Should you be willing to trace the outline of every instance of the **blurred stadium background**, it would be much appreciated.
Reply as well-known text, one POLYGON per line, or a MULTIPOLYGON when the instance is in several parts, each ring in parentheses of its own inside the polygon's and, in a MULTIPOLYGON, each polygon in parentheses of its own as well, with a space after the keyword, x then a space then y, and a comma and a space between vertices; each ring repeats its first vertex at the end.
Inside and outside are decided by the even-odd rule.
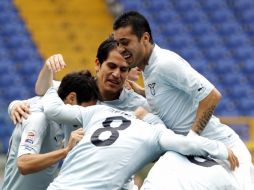
POLYGON ((235 130, 246 143, 253 154, 254 148, 254 122, 253 118, 254 114, 254 8, 254 0, 141 0, 64 0, 43 0, 39 1, 29 0, 0 0, 0 7, 0 137, 0 169, 3 173, 5 157, 8 147, 8 141, 13 130, 13 126, 8 116, 7 111, 8 104, 14 99, 25 99, 34 96, 34 86, 39 72, 46 58, 55 53, 62 53, 67 63, 67 69, 55 77, 60 80, 66 73, 75 70, 88 69, 94 72, 94 62, 98 44, 110 34, 114 17, 123 11, 130 10, 138 10, 147 17, 151 25, 155 42, 162 46, 178 53, 183 57, 196 69, 211 81, 222 92, 223 98, 216 110, 216 115, 235 130))

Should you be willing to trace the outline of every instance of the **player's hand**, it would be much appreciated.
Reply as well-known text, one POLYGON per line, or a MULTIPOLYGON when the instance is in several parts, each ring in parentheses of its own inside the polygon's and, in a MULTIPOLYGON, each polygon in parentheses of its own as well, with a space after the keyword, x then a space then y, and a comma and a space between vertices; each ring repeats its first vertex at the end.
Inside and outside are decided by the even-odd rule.
POLYGON ((131 90, 145 97, 145 92, 144 88, 140 86, 140 85, 133 81, 127 79, 124 84, 125 85, 123 86, 129 90, 131 90))
POLYGON ((238 167, 239 167, 239 163, 238 159, 234 154, 232 150, 228 148, 228 162, 229 160, 231 170, 235 170, 237 166, 238 167))
POLYGON ((68 152, 72 150, 75 145, 82 139, 84 135, 84 131, 83 128, 80 128, 76 130, 71 133, 67 147, 66 147, 68 152))
POLYGON ((60 54, 56 54, 54 55, 53 55, 47 59, 45 63, 47 67, 51 72, 55 73, 60 71, 65 68, 66 64, 65 63, 62 55, 60 54))
POLYGON ((129 90, 134 91, 134 89, 132 87, 131 82, 133 82, 129 80, 125 80, 124 87, 129 90))
POLYGON ((21 123, 23 118, 27 119, 28 115, 29 113, 30 115, 29 107, 30 109, 30 107, 29 103, 28 103, 24 101, 20 101, 22 102, 18 102, 13 105, 11 112, 11 118, 14 124, 16 125, 17 123, 21 123))
POLYGON ((134 112, 135 115, 138 119, 143 120, 144 117, 149 113, 146 109, 142 107, 138 107, 134 112))

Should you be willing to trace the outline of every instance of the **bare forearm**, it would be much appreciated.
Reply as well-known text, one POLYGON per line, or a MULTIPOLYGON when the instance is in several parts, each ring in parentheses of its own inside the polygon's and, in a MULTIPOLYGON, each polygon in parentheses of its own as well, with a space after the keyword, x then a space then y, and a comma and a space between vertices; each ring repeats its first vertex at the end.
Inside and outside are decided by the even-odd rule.
POLYGON ((195 120, 192 126, 192 130, 196 132, 197 134, 201 134, 204 129, 212 116, 217 105, 220 100, 221 96, 219 92, 215 89, 208 95, 208 96, 199 103, 199 106, 197 111, 195 120))
POLYGON ((195 122, 192 127, 192 130, 196 132, 197 134, 201 134, 204 129, 209 121, 214 112, 215 107, 216 107, 215 105, 211 105, 211 107, 210 107, 205 110, 199 111, 202 113, 197 113, 197 116, 195 122))
POLYGON ((56 163, 62 159, 65 158, 68 152, 68 150, 67 148, 63 148, 55 151, 43 154, 29 154, 23 155, 18 158, 17 164, 20 172, 24 175, 37 172, 47 168, 48 167, 56 163))
POLYGON ((45 94, 48 88, 52 86, 53 78, 53 72, 45 65, 44 65, 40 73, 39 74, 38 78, 36 82, 35 89, 36 94, 41 96, 45 94))

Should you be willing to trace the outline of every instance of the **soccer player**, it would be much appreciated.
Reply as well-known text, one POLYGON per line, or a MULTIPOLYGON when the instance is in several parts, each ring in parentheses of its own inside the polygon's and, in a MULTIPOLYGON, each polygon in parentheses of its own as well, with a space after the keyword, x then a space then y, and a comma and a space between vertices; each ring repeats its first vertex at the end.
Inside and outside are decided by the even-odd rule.
POLYGON ((172 151, 169 151, 162 155, 159 159, 153 166, 149 172, 140 190, 166 190, 170 189, 179 190, 228 190, 241 190, 240 186, 231 171, 223 167, 213 160, 209 160, 199 157, 187 156, 187 157, 172 151))
MULTIPOLYGON (((128 89, 124 88, 124 83, 128 75, 129 67, 125 60, 117 51, 117 42, 111 39, 107 39, 102 42, 98 48, 97 54, 95 62, 96 68, 96 80, 103 102, 104 103, 116 108, 128 111, 133 111, 141 106, 148 110, 150 109, 146 99, 138 94, 128 89)), ((44 65, 39 75, 37 80, 35 90, 38 96, 44 95, 44 94, 50 86, 58 87, 60 83, 59 81, 53 81, 53 77, 55 73, 63 69, 66 65, 63 58, 62 54, 57 54, 50 57, 46 60, 44 65)), ((17 122, 21 122, 21 118, 27 117, 28 111, 28 104, 24 102, 17 102, 17 104, 13 105, 13 109, 11 111, 12 120, 17 122)))
MULTIPOLYGON (((20 123, 15 126, 10 142, 6 165, 5 169, 4 180, 2 188, 4 190, 29 190, 27 189, 45 190, 57 174, 58 170, 58 162, 67 156, 67 154, 84 135, 82 127, 72 132, 67 146, 63 148, 63 140, 64 136, 62 126, 46 118, 39 97, 34 98, 34 103, 30 105, 30 115, 20 123)), ((84 96, 75 98, 75 102, 73 102, 73 93, 66 94, 66 86, 65 88, 65 95, 59 88, 59 95, 64 99, 66 103, 83 105, 83 102, 86 97, 84 96)), ((79 85, 80 95, 81 93, 86 94, 88 93, 83 91, 82 85, 79 85)))
MULTIPOLYGON (((108 39, 102 42, 98 48, 97 54, 95 62, 96 66, 96 82, 99 88, 102 97, 103 103, 119 109, 129 111, 133 111, 140 106, 141 106, 149 110, 148 104, 145 98, 132 91, 122 87, 128 75, 129 67, 125 60, 119 53, 117 50, 117 42, 111 39, 108 39)), ((36 91, 38 95, 43 95, 50 86, 58 87, 60 82, 52 81, 54 73, 59 71, 63 69, 66 65, 61 54, 57 54, 48 58, 45 63, 38 77, 36 85, 36 91)), ((12 112, 12 116, 13 120, 22 121, 17 119, 26 117, 28 108, 25 106, 28 105, 24 103, 22 104, 20 103, 13 106, 12 112)), ((65 128, 65 136, 68 137, 70 133, 75 128, 65 128)))
MULTIPOLYGON (((164 152, 168 150, 176 151, 182 154, 191 155, 201 155, 206 156, 209 154, 213 157, 224 160, 228 158, 233 170, 237 165, 237 159, 228 148, 222 143, 197 136, 189 137, 185 137, 181 135, 177 135, 170 130, 166 129, 163 124, 151 125, 143 121, 136 119, 134 115, 105 105, 94 105, 97 103, 93 100, 86 102, 87 107, 69 105, 65 105, 58 95, 54 88, 50 88, 43 98, 44 112, 51 119, 58 123, 63 123, 69 125, 82 125, 86 135, 67 156, 58 175, 48 188, 49 190, 56 189, 80 189, 99 190, 108 189, 112 190, 116 189, 120 189, 127 180, 147 163, 157 158, 164 152)), ((87 87, 86 92, 92 93, 95 89, 96 84, 93 78, 81 76, 80 82, 87 87)), ((74 85, 68 85, 68 93, 72 93, 76 97, 82 96, 74 85)), ((157 118, 153 115, 149 114, 144 117, 144 121, 151 122, 157 118)), ((73 80, 71 75, 67 75, 62 82, 73 80)), ((74 81, 79 81, 75 77, 74 81)), ((229 183, 228 179, 224 179, 229 183)))
POLYGON ((154 43, 150 27, 148 22, 144 16, 139 13, 134 11, 130 11, 122 14, 114 21, 113 28, 114 39, 118 41, 120 51, 130 66, 131 67, 139 67, 143 72, 145 87, 145 94, 153 113, 158 115, 168 128, 179 134, 190 135, 200 135, 212 139, 219 140, 232 149, 239 159, 240 163, 240 167, 234 172, 243 189, 253 189, 253 185, 251 185, 251 169, 253 172, 253 166, 251 160, 251 156, 247 148, 236 133, 229 127, 221 123, 213 114, 214 111, 221 97, 220 92, 204 77, 192 68, 189 63, 177 54, 171 51, 161 48, 154 43))

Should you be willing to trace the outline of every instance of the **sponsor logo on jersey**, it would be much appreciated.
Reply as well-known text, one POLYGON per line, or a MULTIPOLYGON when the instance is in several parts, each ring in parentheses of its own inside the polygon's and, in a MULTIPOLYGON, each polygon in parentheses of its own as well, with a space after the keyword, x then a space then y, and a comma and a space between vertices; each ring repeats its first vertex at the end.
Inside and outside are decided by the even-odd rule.
POLYGON ((26 143, 33 144, 35 139, 36 135, 34 131, 29 131, 25 140, 26 143))
POLYGON ((148 86, 150 89, 151 94, 154 96, 156 94, 155 89, 155 84, 157 83, 150 83, 152 84, 148 84, 148 86))
POLYGON ((205 88, 201 83, 199 89, 198 87, 198 92, 206 90, 205 89, 205 88))
POLYGON ((25 146, 25 150, 31 151, 33 149, 31 147, 27 146, 25 146))

